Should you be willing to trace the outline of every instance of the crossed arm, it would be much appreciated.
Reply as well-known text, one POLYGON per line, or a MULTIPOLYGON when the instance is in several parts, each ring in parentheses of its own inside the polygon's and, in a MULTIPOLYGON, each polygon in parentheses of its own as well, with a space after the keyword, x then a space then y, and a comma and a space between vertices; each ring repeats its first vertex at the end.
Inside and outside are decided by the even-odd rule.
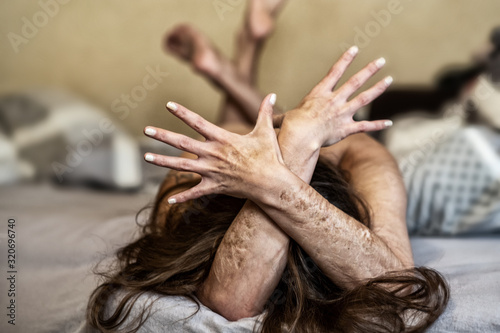
POLYGON ((198 156, 196 161, 155 155, 153 163, 183 171, 192 171, 202 175, 202 180, 198 186, 170 198, 180 202, 210 193, 223 193, 249 199, 228 230, 218 250, 208 278, 197 294, 202 302, 228 319, 233 320, 258 314, 276 286, 284 270, 288 245, 290 237, 300 244, 327 276, 341 287, 351 288, 361 281, 390 271, 402 269, 413 265, 405 223, 405 194, 396 164, 385 149, 363 134, 346 137, 354 133, 385 128, 385 122, 352 122, 352 116, 357 109, 375 98, 389 85, 386 79, 349 101, 346 100, 379 69, 376 62, 371 63, 336 91, 332 91, 338 80, 355 56, 348 51, 320 83, 307 95, 299 106, 285 115, 278 137, 273 130, 271 96, 264 99, 255 129, 245 137, 224 131, 177 104, 171 104, 171 111, 206 138, 206 142, 199 142, 158 128, 154 137, 198 156), (350 170, 353 185, 362 194, 373 209, 371 230, 333 206, 308 185, 319 156, 331 165, 350 170))

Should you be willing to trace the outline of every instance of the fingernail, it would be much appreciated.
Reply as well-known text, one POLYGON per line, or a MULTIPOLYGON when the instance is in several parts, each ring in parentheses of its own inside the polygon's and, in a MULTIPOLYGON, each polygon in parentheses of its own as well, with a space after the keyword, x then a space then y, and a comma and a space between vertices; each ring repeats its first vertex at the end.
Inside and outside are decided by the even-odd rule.
POLYGON ((269 103, 274 106, 276 102, 277 96, 274 92, 273 95, 272 93, 269 99, 269 103))
POLYGON ((155 161, 154 160, 154 156, 151 154, 146 154, 145 156, 145 160, 151 162, 155 161))
POLYGON ((376 62, 376 64, 375 62, 376 66, 380 68, 385 65, 386 61, 385 58, 381 57, 383 58, 379 58, 376 62))
POLYGON ((173 111, 177 111, 178 107, 174 102, 169 101, 166 106, 169 109, 173 111))
POLYGON ((350 55, 354 56, 359 52, 359 48, 357 46, 353 46, 348 50, 349 54, 352 54, 350 55))
POLYGON ((393 80, 393 77, 391 76, 389 76, 385 78, 384 81, 387 86, 390 86, 388 85, 392 84, 393 80))
POLYGON ((171 204, 175 204, 176 203, 176 199, 172 198, 170 198, 169 200, 168 198, 168 203, 171 204))
POLYGON ((150 127, 147 127, 145 130, 145 134, 149 136, 152 136, 156 134, 156 130, 150 127))
POLYGON ((387 121, 385 121, 384 124, 386 127, 389 127, 393 125, 393 121, 389 120, 387 121))

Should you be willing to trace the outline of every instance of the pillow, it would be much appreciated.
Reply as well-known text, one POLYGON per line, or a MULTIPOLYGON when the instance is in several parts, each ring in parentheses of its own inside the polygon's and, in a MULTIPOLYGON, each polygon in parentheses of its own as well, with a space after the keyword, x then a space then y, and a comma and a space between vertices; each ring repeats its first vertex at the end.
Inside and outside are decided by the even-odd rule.
POLYGON ((0 156, 0 170, 7 169, 10 165, 23 163, 32 167, 33 172, 20 175, 8 173, 8 177, 0 178, 0 184, 28 178, 53 179, 58 183, 71 184, 88 184, 127 190, 139 188, 142 184, 141 157, 138 143, 101 110, 66 93, 55 91, 42 90, 7 96, 0 99, 0 135, 8 141, 3 143, 9 145, 11 152, 8 156, 0 156))
POLYGON ((412 153, 399 161, 408 194, 408 202, 407 221, 410 234, 429 235, 452 235, 478 233, 488 233, 500 230, 500 134, 485 126, 468 126, 458 130, 445 139, 426 150, 420 150, 418 154, 412 153))

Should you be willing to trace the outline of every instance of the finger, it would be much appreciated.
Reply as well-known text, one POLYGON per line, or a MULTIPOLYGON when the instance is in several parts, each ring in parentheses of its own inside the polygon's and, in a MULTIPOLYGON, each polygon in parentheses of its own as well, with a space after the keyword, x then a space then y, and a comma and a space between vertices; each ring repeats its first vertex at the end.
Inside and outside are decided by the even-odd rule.
POLYGON ((157 154, 149 153, 144 154, 144 159, 148 162, 155 165, 163 167, 167 167, 175 170, 193 172, 201 174, 205 170, 201 166, 198 160, 186 158, 166 156, 157 154))
POLYGON ((189 152, 199 156, 200 155, 206 152, 203 146, 203 142, 198 141, 191 138, 187 136, 159 128, 149 126, 144 129, 144 134, 159 141, 163 142, 183 151, 189 152))
POLYGON ((166 105, 169 111, 197 132, 207 139, 211 139, 217 137, 222 131, 222 129, 215 125, 209 122, 194 112, 193 112, 179 104, 172 102, 168 102, 166 105))
POLYGON ((178 193, 168 198, 168 204, 182 203, 187 201, 190 200, 196 199, 209 194, 214 193, 209 186, 205 185, 205 184, 202 179, 202 182, 188 190, 178 193))
POLYGON ((387 120, 365 121, 361 121, 352 123, 347 129, 347 135, 350 135, 358 133, 365 132, 377 131, 385 129, 392 126, 393 122, 391 120, 385 119, 387 120))
POLYGON ((266 96, 262 102, 260 107, 258 116, 255 128, 273 128, 273 107, 276 102, 276 94, 273 93, 266 96))
POLYGON ((342 87, 337 90, 337 96, 344 100, 346 100, 365 83, 377 72, 384 66, 386 62, 384 58, 380 58, 374 61, 373 61, 366 66, 360 71, 348 80, 342 87))
POLYGON ((341 57, 332 67, 328 73, 313 89, 312 93, 318 93, 331 92, 335 87, 339 80, 342 76, 348 67, 352 62, 356 56, 360 49, 356 46, 353 46, 345 52, 341 57))
POLYGON ((380 81, 372 87, 357 96, 347 103, 347 108, 348 112, 354 113, 362 107, 369 104, 379 96, 392 84, 393 80, 392 76, 387 76, 386 78, 380 81))

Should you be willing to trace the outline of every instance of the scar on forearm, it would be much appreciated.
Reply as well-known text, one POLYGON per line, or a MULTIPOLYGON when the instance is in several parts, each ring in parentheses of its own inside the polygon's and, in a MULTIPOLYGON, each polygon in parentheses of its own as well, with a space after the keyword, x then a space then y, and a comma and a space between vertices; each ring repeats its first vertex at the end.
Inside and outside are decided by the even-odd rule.
POLYGON ((235 225, 232 225, 225 235, 219 251, 224 254, 221 263, 222 269, 230 269, 232 268, 241 269, 245 262, 246 254, 245 254, 251 247, 251 241, 254 237, 255 227, 251 220, 254 218, 253 213, 247 216, 244 214, 240 215, 236 218, 239 223, 235 225))
POLYGON ((309 205, 308 202, 299 196, 289 193, 289 191, 285 189, 280 192, 280 197, 279 195, 280 201, 281 201, 285 204, 292 203, 295 209, 299 211, 303 212, 309 209, 309 205))
POLYGON ((288 192, 287 190, 282 190, 280 193, 280 200, 283 201, 287 202, 287 203, 291 201, 291 197, 288 192))
POLYGON ((300 211, 306 211, 304 210, 308 209, 306 201, 300 198, 296 200, 295 207, 295 208, 300 211))

